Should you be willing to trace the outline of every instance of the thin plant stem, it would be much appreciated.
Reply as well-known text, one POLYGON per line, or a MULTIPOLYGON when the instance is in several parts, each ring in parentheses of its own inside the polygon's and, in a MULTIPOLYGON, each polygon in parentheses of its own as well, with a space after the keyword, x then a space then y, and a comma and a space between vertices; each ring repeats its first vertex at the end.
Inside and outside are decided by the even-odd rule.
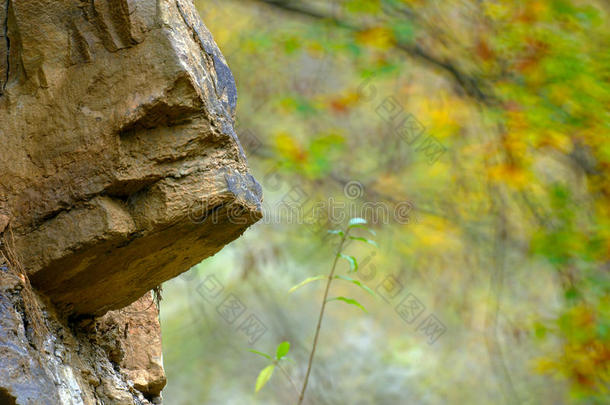
POLYGON ((299 395, 299 391, 294 381, 284 367, 279 364, 279 362, 276 362, 276 365, 282 372, 287 378, 291 384, 295 391, 297 395, 299 395))
POLYGON ((323 319, 328 296, 330 288, 334 275, 337 263, 345 241, 348 235, 350 229, 348 227, 345 231, 341 241, 330 272, 326 286, 316 329, 312 349, 310 353, 308 365, 302 389, 299 398, 298 405, 302 405, 307 387, 318 342, 321 326, 323 319))

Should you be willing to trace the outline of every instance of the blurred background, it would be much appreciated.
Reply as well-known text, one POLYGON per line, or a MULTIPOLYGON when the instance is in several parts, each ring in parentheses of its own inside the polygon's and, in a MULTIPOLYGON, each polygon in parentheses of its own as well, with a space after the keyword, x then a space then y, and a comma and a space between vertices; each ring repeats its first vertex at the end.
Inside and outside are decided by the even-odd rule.
MULTIPOLYGON (((263 187, 265 218, 218 254, 165 285, 161 311, 165 366, 169 382, 163 394, 167 404, 296 404, 296 395, 292 384, 279 371, 259 393, 253 393, 257 375, 269 362, 247 349, 273 353, 279 342, 288 341, 293 345, 285 368, 299 387, 304 377, 325 283, 311 283, 290 294, 288 289, 307 277, 329 273, 339 241, 326 231, 344 227, 351 216, 365 217, 375 232, 379 248, 354 241, 345 250, 359 261, 359 271, 350 275, 376 292, 375 298, 351 283, 334 282, 331 293, 357 299, 368 312, 342 302, 329 302, 305 404, 610 404, 610 162, 610 3, 606 1, 546 0, 337 0, 317 1, 267 0, 249 1, 194 1, 230 65, 238 86, 237 129, 252 171, 263 187)), ((350 263, 340 260, 337 272, 346 275, 350 263)))

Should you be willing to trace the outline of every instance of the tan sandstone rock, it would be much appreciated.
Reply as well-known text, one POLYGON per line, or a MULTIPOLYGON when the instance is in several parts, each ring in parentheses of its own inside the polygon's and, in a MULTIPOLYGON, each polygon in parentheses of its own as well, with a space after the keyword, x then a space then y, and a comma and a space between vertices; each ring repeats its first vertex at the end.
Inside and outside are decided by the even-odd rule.
POLYGON ((8 225, 9 221, 9 217, 5 215, 0 214, 0 233, 1 233, 5 230, 8 225))
POLYGON ((52 299, 63 314, 98 314, 130 304, 156 285, 175 276, 219 250, 261 217, 261 188, 248 173, 245 157, 233 128, 236 98, 235 84, 229 68, 190 0, 135 1, 121 0, 11 0, 0 6, 0 125, 3 149, 0 153, 0 202, 9 216, 15 233, 17 250, 34 286, 52 299), (192 209, 202 205, 215 213, 215 221, 192 221, 192 209))
POLYGON ((159 396, 166 382, 162 361, 161 331, 158 316, 158 309, 151 292, 147 294, 126 308, 109 312, 97 321, 96 328, 105 341, 105 345, 110 354, 110 358, 114 359, 128 379, 133 382, 135 388, 149 398, 159 396))
POLYGON ((0 229, 0 404, 159 404, 164 381, 158 312, 148 291, 218 251, 261 217, 261 187, 248 172, 246 159, 233 127, 236 104, 235 82, 225 60, 197 14, 191 0, 0 0, 0 229))

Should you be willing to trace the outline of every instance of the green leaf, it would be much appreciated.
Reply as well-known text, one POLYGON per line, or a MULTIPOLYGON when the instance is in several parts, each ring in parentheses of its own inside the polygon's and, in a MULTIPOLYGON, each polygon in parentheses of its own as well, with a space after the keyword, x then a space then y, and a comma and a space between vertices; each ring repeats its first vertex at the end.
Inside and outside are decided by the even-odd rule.
POLYGON ((357 261, 354 256, 347 255, 340 253, 338 253, 338 256, 348 261, 350 265, 350 272, 356 272, 358 268, 358 264, 357 261))
POLYGON ((397 23, 393 24, 392 29, 397 40, 401 43, 412 43, 414 36, 414 32, 413 25, 408 22, 404 21, 400 21, 397 23))
POLYGON ((268 354, 252 349, 249 349, 250 352, 257 354, 270 360, 273 360, 272 356, 268 354))
POLYGON ((299 288, 309 283, 327 278, 328 278, 328 276, 320 275, 318 276, 310 277, 306 279, 300 283, 290 288, 289 293, 293 292, 299 288))
POLYGON ((255 389, 255 392, 259 392, 266 384, 272 376, 274 371, 275 365, 272 364, 264 368, 259 374, 257 378, 255 389))
POLYGON ((276 350, 276 359, 279 360, 286 356, 288 353, 290 349, 290 343, 286 341, 279 344, 276 350))
POLYGON ((348 224, 348 229, 360 225, 367 224, 367 222, 365 219, 357 217, 350 219, 349 223, 348 224))
POLYGON ((361 228, 369 232, 373 235, 375 236, 377 235, 375 231, 365 226, 361 225, 355 225, 350 228, 361 228))
POLYGON ((350 282, 358 286, 374 297, 376 297, 376 295, 372 289, 371 289, 367 286, 363 284, 359 281, 346 276, 340 275, 338 275, 333 278, 338 279, 339 279, 350 282))
POLYGON ((341 235, 339 236, 344 236, 344 232, 341 230, 329 230, 328 233, 332 234, 341 235))
POLYGON ((378 248, 378 246, 376 242, 370 239, 369 239, 362 237, 349 236, 350 239, 365 242, 363 243, 367 243, 373 246, 378 248))
POLYGON ((327 302, 339 300, 344 302, 348 304, 356 306, 361 309, 365 312, 367 312, 367 311, 364 306, 357 301, 357 300, 340 296, 341 297, 336 297, 328 299, 327 298, 327 302))

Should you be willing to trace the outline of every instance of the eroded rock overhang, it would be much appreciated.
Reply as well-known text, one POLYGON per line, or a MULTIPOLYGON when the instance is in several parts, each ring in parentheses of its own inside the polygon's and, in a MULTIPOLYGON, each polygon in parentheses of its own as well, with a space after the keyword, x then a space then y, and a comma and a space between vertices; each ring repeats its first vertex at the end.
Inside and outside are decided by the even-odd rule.
POLYGON ((261 218, 261 188, 248 171, 247 162, 234 130, 236 86, 226 62, 189 0, 115 0, 82 2, 62 1, 12 1, 0 10, 0 53, 1 63, 0 136, 5 149, 0 153, 0 213, 9 219, 17 251, 34 287, 48 296, 63 315, 98 314, 126 306, 151 289, 214 254, 261 218))

